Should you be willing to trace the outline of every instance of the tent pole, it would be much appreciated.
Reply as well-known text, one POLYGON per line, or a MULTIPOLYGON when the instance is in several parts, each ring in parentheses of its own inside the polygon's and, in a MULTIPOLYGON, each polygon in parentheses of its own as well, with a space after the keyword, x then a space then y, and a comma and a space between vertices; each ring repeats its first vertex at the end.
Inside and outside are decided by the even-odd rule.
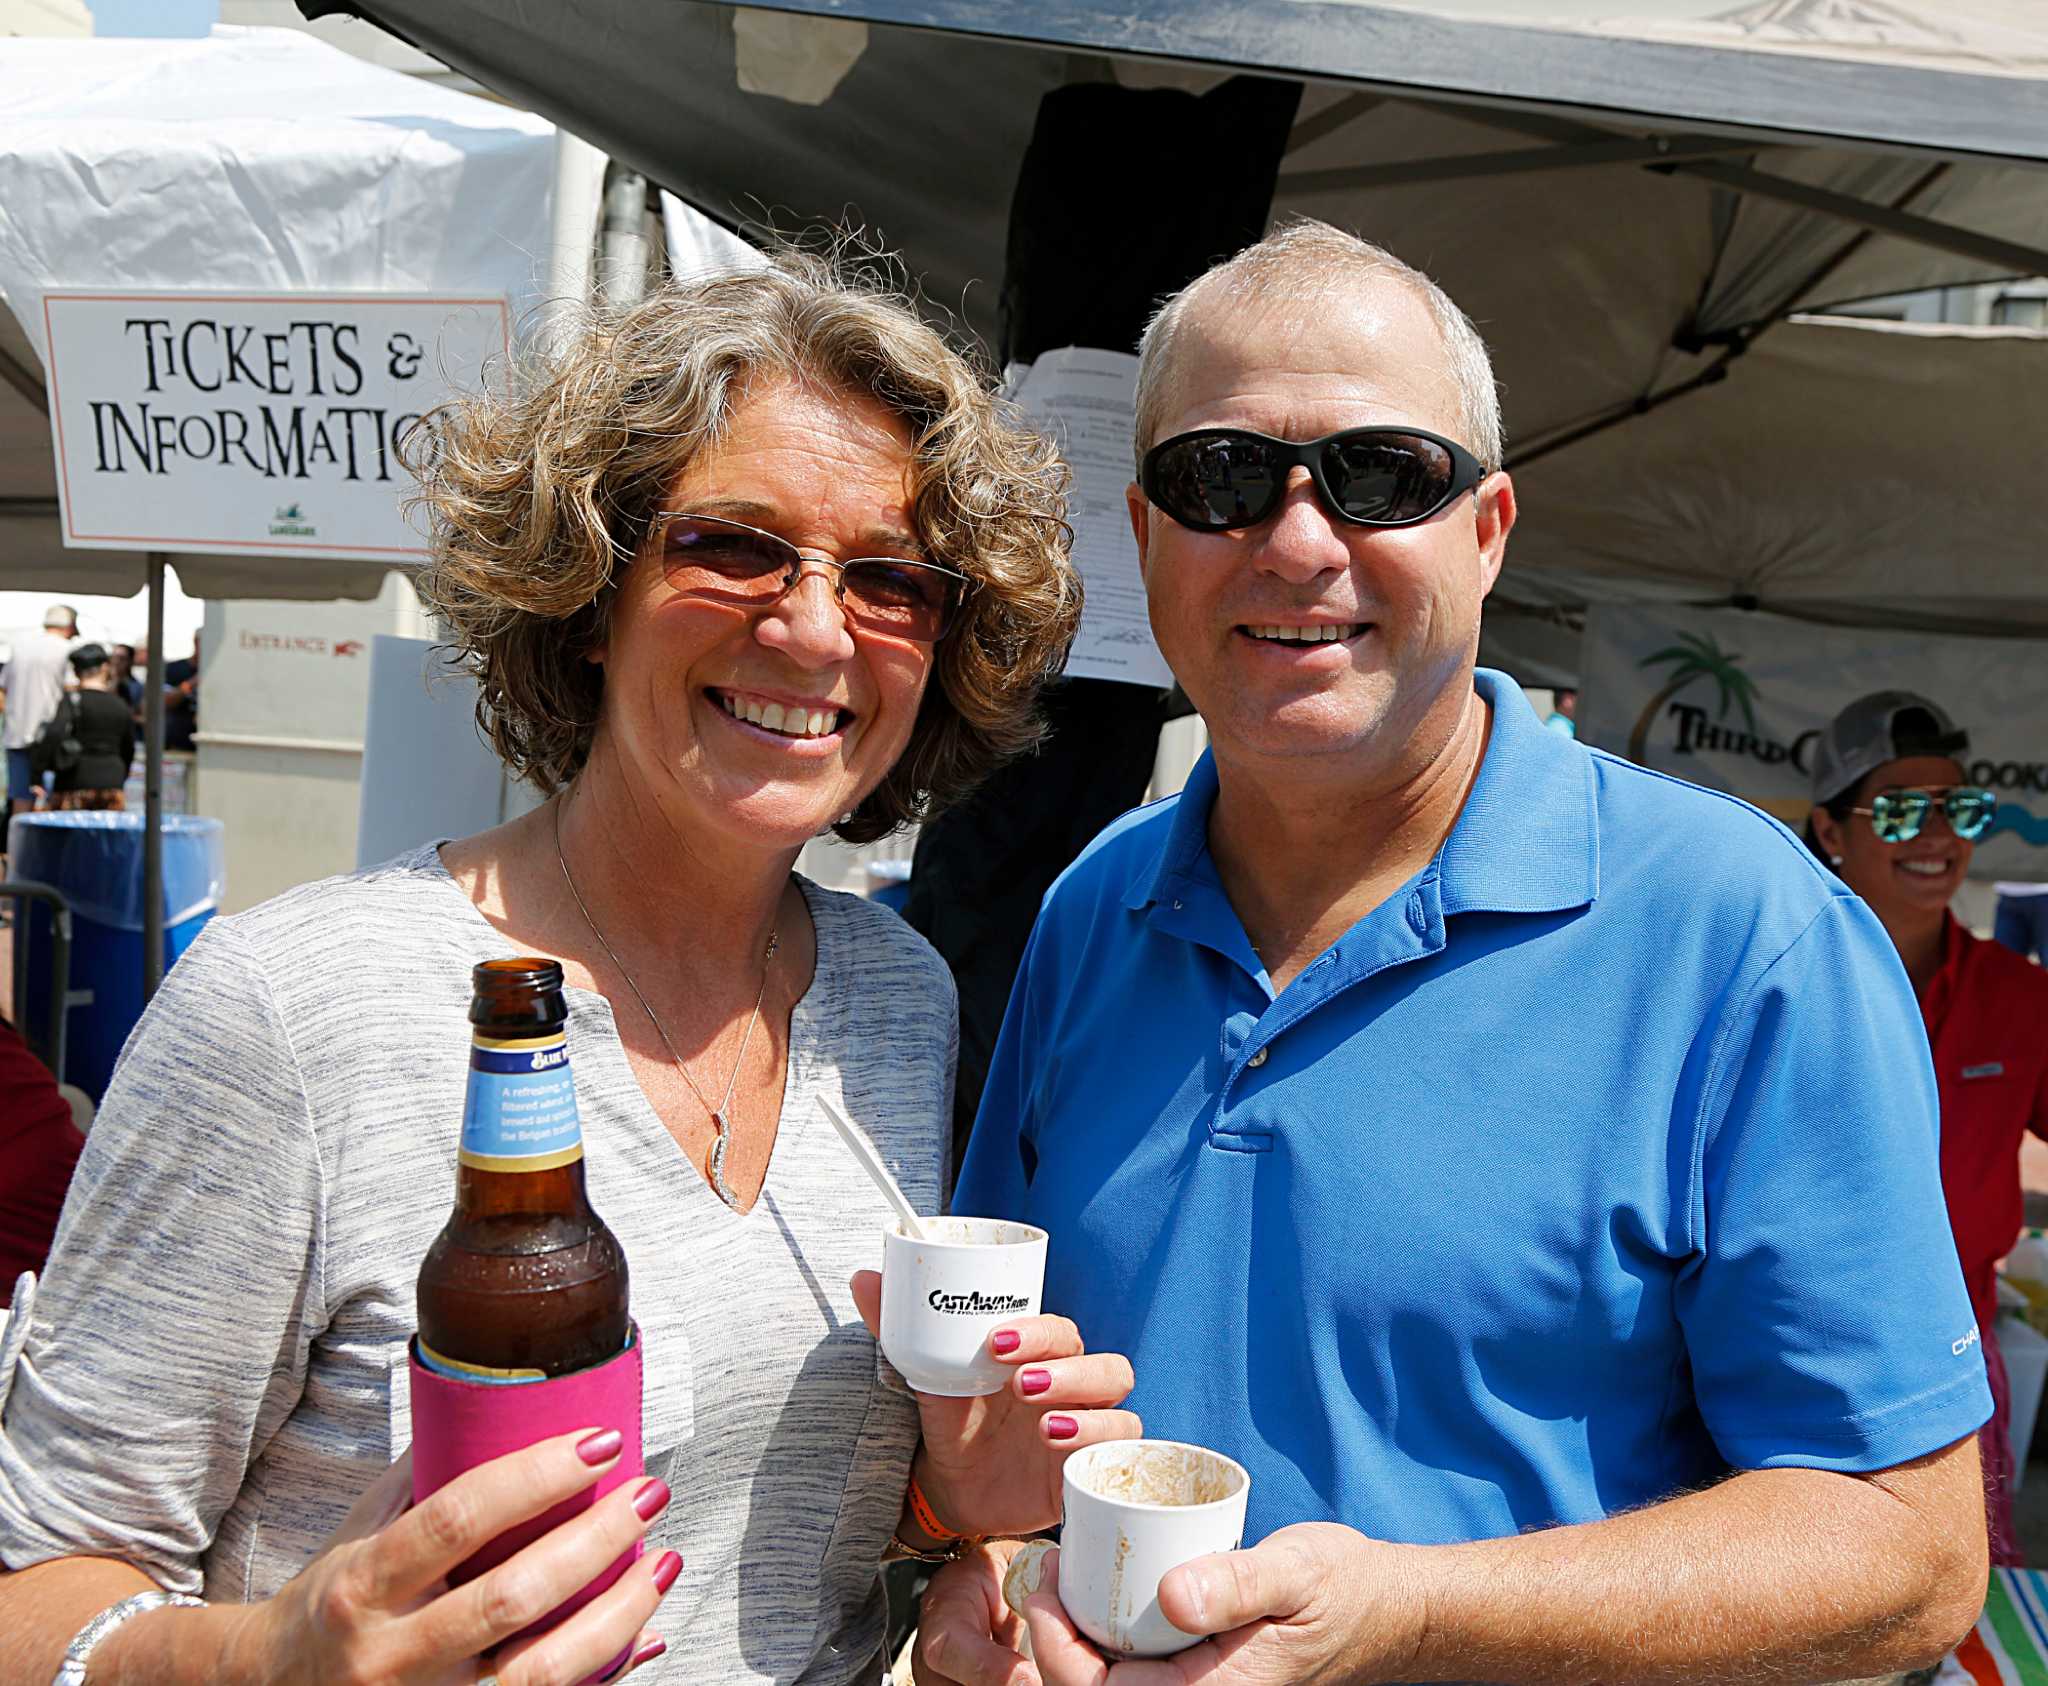
POLYGON ((1514 473, 1549 455, 1725 379, 1731 363, 1745 351, 1757 335, 1752 334, 1726 348, 1710 367, 1674 388, 1652 395, 1645 395, 1590 421, 1538 441, 1520 452, 1510 452, 1504 467, 1514 473))
POLYGON ((164 967, 164 915, 162 891, 162 778, 164 727, 164 700, 162 678, 165 665, 163 614, 166 554, 154 551, 147 553, 149 666, 145 705, 145 815, 143 863, 144 972, 143 993, 146 1004, 161 983, 164 967))

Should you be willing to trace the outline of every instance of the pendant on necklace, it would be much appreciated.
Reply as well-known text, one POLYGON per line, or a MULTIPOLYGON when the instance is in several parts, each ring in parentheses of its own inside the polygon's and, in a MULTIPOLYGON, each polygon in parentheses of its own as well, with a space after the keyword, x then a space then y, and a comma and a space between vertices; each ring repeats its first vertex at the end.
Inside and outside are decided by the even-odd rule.
POLYGON ((722 1112, 714 1110, 711 1114, 715 1135, 708 1162, 709 1178, 714 1192, 729 1209, 739 1211, 739 1200, 727 1184, 724 1173, 724 1165, 729 1143, 729 1125, 722 1112))

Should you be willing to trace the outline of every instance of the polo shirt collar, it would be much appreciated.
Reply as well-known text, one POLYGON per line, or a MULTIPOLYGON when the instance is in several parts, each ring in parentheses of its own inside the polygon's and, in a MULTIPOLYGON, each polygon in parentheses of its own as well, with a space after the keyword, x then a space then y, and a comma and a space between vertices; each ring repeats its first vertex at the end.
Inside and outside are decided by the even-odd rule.
POLYGON ((1135 911, 1160 900, 1171 901, 1176 889, 1192 881, 1213 881, 1215 872, 1208 862, 1207 825, 1219 785, 1212 752, 1204 749, 1178 795, 1168 832, 1159 849, 1136 870, 1125 892, 1124 904, 1135 911))
MULTIPOLYGON (((1598 842, 1592 756, 1576 741, 1544 728, 1512 679, 1493 670, 1476 669, 1473 688, 1494 707, 1487 751, 1465 807, 1427 877, 1436 877, 1442 913, 1564 911, 1592 903, 1598 893, 1598 842)), ((1207 850, 1207 825, 1219 784, 1212 754, 1205 752, 1187 778, 1162 845, 1134 871, 1122 901, 1133 911, 1172 897, 1183 885, 1217 883, 1207 850)))
POLYGON ((1593 756, 1577 740, 1546 729, 1508 675, 1478 668, 1473 688, 1492 705, 1492 726, 1485 756, 1464 808, 1440 854, 1442 911, 1446 915, 1470 912, 1557 912, 1588 905, 1597 898, 1599 883, 1598 836, 1593 756))

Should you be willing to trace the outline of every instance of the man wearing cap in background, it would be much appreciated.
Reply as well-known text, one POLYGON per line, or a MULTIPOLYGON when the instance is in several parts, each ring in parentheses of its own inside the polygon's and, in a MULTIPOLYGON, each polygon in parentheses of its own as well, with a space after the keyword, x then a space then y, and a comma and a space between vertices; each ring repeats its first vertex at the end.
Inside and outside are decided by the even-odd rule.
POLYGON ((69 679, 68 654, 76 638, 76 613, 68 604, 53 604, 43 616, 43 637, 24 637, 15 645, 5 669, 0 671, 0 704, 6 715, 0 737, 7 748, 9 815, 34 810, 38 783, 31 764, 30 749, 44 725, 58 713, 69 679))
POLYGON ((1043 1304, 1133 1360, 1146 1433, 1214 1447, 1251 1471, 1245 1550, 1175 1569, 1159 1589, 1167 1618, 1209 1641, 1164 1663, 1105 1665, 1043 1591, 1028 1604, 1035 1663, 1018 1658, 995 1576, 1014 1548, 993 1545, 941 1570, 923 1611, 919 1678, 1017 1686, 1187 1682, 1835 1680, 1931 1663, 1975 1621, 1986 1574, 1976 1431, 1992 1407, 1938 1190, 1935 1089, 1915 1002, 1882 926, 1792 835, 1756 810, 1548 732, 1509 678, 1474 668, 1481 612, 1515 517, 1490 366, 1473 327, 1426 277, 1335 228, 1285 228, 1171 299, 1142 341, 1132 519, 1154 633, 1213 743, 1181 794, 1112 824, 1048 893, 1013 994, 953 1206, 1050 1231, 1043 1304), (1569 1035, 1546 1009, 1572 998, 1569 1035))
POLYGON ((2012 1475, 2028 1449, 2009 1445, 2007 1376, 1996 1338, 1996 1262, 2012 1249, 2024 1215, 2018 1152, 2026 1131, 2048 1138, 2048 974, 1998 943, 1973 936, 1948 910, 1997 807, 1995 793, 1966 781, 1967 736, 1935 702, 1896 689, 1867 695, 1842 709, 1816 742, 1808 842, 1876 914, 1895 945, 1917 996, 1931 1050, 1940 1099, 1942 1186, 1997 1405, 1981 1436, 1993 1561, 2020 1564, 2011 1515, 2012 1475))

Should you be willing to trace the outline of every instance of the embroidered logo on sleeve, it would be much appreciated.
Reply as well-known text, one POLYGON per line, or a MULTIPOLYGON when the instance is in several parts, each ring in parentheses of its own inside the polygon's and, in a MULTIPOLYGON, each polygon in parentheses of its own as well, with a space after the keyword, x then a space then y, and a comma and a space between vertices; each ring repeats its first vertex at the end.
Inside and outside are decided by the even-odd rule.
POLYGON ((1998 1077, 2004 1074, 2003 1062, 1994 1060, 1965 1066, 1961 1070, 1961 1078, 1966 1081, 1998 1077))
POLYGON ((1964 1337, 1952 1342, 1952 1353, 1957 1357, 1965 1356, 1971 1348, 1979 1343, 1980 1338, 1978 1325, 1974 1323, 1964 1337))

